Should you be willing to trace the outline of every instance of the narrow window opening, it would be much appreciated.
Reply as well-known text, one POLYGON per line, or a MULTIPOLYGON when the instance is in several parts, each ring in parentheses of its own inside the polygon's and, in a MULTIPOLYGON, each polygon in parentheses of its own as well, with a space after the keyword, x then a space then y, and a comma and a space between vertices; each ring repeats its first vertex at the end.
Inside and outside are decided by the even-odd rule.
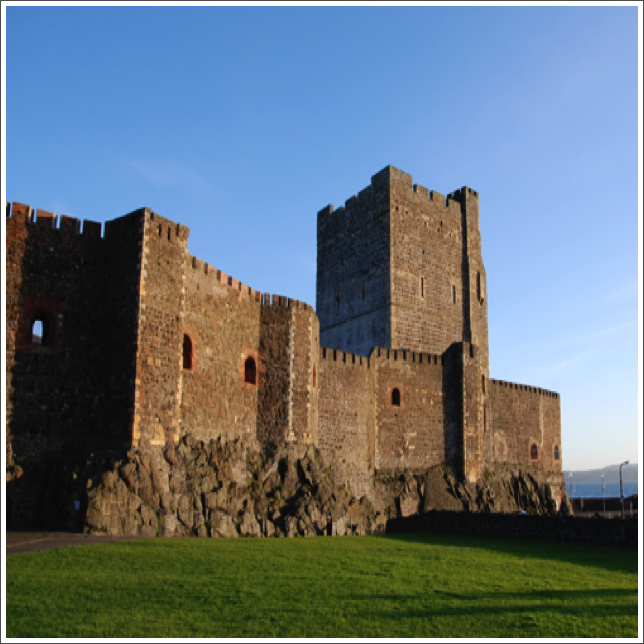
POLYGON ((183 370, 193 370, 193 346, 192 342, 190 338, 187 334, 184 334, 183 341, 183 370))
POLYGON ((560 447, 556 446, 554 448, 554 458, 555 460, 559 460, 559 448, 560 447))
POLYGON ((537 460, 538 458, 538 449, 536 444, 532 444, 530 454, 531 460, 537 460))
POLYGON ((391 402, 392 406, 396 406, 399 407, 400 405, 400 392, 398 388, 394 388, 392 391, 391 398, 391 402))
POLYGON ((159 223, 158 232, 159 237, 162 237, 162 225, 160 224, 159 223))
POLYGON ((455 303, 456 303, 456 288, 453 284, 452 286, 452 302, 455 303))
POLYGON ((485 377, 483 374, 481 377, 482 393, 485 394, 485 377))
POLYGON ((245 383, 256 384, 256 365, 254 357, 248 357, 245 362, 245 383))
POLYGON ((32 326, 32 343, 34 344, 41 345, 45 344, 44 339, 44 331, 45 327, 44 320, 40 319, 36 319, 32 326))
POLYGON ((171 229, 169 226, 168 231, 168 239, 170 242, 171 238, 171 229))
POLYGON ((420 279, 420 292, 421 298, 424 298, 424 279, 422 276, 420 279))
POLYGON ((316 373, 316 368, 314 365, 313 369, 312 380, 313 388, 316 388, 317 384, 316 373))
POLYGON ((481 295, 481 279, 480 272, 477 272, 477 282, 476 280, 477 288, 477 298, 480 302, 482 298, 481 295))

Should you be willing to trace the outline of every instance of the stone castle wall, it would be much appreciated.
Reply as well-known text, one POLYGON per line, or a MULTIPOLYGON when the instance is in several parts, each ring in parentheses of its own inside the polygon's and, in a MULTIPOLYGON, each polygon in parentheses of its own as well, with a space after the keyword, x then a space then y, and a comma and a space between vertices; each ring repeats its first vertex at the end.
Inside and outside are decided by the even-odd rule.
POLYGON ((388 172, 383 171, 372 177, 371 184, 336 210, 329 206, 319 212, 317 219, 317 267, 316 308, 320 323, 321 345, 368 356, 374 346, 391 346, 390 306, 391 252, 389 241, 391 228, 388 172))
POLYGON ((528 463, 545 471, 562 472, 562 460, 560 400, 559 394, 539 388, 496 380, 489 380, 489 434, 490 440, 487 447, 486 461, 490 463, 505 463, 519 466, 528 463), (533 445, 536 449, 536 459, 532 453, 533 445), (555 458, 555 448, 558 448, 558 458, 555 458))
POLYGON ((372 494, 374 471, 420 470, 444 464, 472 484, 494 468, 525 465, 561 476, 560 397, 552 392, 488 379, 487 282, 481 254, 478 194, 466 187, 446 198, 412 183, 412 176, 389 166, 372 177, 370 185, 335 212, 330 205, 318 214, 318 313, 302 302, 256 291, 188 253, 189 229, 146 208, 106 223, 102 237, 100 223, 72 220, 39 210, 34 222, 31 208, 17 203, 7 212, 7 464, 38 462, 55 451, 132 448, 143 451, 177 445, 185 437, 205 443, 214 439, 241 440, 250 448, 273 454, 285 449, 297 458, 311 445, 317 446, 339 484, 347 484, 360 496, 372 494), (46 326, 42 345, 32 342, 33 321, 42 318, 46 326))
POLYGON ((134 409, 134 387, 140 251, 136 241, 140 233, 140 217, 136 212, 106 225, 105 236, 101 237, 101 224, 87 220, 82 223, 72 217, 57 217, 43 210, 36 213, 28 206, 15 202, 7 215, 7 266, 6 425, 8 450, 17 452, 24 462, 36 461, 53 452, 72 449, 78 444, 123 446, 131 440, 131 422, 134 409), (41 342, 32 342, 32 328, 36 320, 42 321, 44 334, 41 342))

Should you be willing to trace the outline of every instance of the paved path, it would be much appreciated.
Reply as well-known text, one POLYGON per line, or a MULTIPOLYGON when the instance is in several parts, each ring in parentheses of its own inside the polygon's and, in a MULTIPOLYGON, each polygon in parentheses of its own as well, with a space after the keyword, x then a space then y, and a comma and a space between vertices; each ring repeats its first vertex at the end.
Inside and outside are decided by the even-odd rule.
POLYGON ((86 534, 62 532, 15 532, 11 531, 6 533, 6 555, 29 552, 45 549, 105 543, 116 541, 132 540, 137 537, 116 537, 107 535, 93 534, 86 534))

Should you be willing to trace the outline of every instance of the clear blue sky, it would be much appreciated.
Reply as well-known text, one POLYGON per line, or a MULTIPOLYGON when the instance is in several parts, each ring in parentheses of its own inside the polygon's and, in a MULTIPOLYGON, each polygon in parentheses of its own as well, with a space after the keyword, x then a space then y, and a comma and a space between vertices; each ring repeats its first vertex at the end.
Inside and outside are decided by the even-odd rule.
POLYGON ((638 281, 638 8, 502 8, 484 7, 342 8, 111 8, 3 7, 6 12, 6 163, 2 197, 56 212, 105 222, 143 205, 190 228, 190 252, 259 290, 293 297, 315 305, 316 212, 330 202, 337 207, 368 184, 371 176, 389 163, 412 174, 415 182, 445 194, 466 184, 480 193, 483 252, 488 284, 491 377, 553 389, 561 394, 564 468, 582 470, 638 457, 638 281))

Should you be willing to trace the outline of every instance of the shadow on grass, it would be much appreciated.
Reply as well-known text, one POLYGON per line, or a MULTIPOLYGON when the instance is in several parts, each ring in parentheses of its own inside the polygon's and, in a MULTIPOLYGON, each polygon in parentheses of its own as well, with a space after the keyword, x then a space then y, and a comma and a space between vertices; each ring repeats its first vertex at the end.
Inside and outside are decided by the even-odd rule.
POLYGON ((379 535, 375 538, 412 543, 452 547, 483 549, 490 552, 513 555, 522 558, 531 558, 562 562, 578 565, 591 566, 611 571, 638 574, 638 560, 637 549, 621 548, 606 546, 596 546, 558 542, 548 542, 536 540, 527 540, 504 539, 495 537, 462 535, 442 533, 409 533, 407 534, 391 534, 379 535))

